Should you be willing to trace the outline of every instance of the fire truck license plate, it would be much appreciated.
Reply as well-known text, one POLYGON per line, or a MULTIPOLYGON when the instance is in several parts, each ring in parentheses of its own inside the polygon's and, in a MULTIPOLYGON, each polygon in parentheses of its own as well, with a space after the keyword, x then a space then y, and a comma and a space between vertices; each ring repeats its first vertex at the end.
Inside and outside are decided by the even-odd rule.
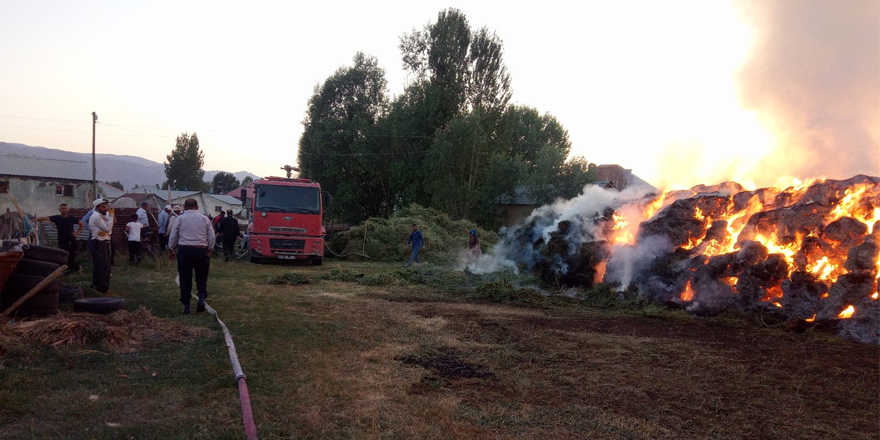
POLYGON ((278 255, 278 258, 281 259, 296 259, 296 256, 294 255, 278 255))

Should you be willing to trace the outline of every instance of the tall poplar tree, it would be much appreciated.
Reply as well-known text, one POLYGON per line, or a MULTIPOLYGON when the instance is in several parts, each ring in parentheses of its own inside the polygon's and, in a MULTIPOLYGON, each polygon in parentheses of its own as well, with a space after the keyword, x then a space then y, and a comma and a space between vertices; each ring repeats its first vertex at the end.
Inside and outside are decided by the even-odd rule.
POLYGON ((166 180, 162 188, 167 188, 169 183, 173 189, 196 191, 207 191, 210 185, 203 181, 204 173, 203 166, 205 157, 200 149, 199 141, 196 132, 191 135, 183 133, 176 138, 176 144, 174 150, 166 156, 167 162, 164 162, 166 180))

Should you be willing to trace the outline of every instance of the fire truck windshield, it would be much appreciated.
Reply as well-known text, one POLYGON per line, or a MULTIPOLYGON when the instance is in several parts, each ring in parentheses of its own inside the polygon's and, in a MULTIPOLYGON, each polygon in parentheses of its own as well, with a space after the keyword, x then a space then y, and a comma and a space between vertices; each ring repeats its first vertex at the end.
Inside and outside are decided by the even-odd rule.
POLYGON ((257 187, 254 211, 262 212, 280 212, 287 213, 320 214, 320 195, 317 188, 288 186, 261 185, 257 187))

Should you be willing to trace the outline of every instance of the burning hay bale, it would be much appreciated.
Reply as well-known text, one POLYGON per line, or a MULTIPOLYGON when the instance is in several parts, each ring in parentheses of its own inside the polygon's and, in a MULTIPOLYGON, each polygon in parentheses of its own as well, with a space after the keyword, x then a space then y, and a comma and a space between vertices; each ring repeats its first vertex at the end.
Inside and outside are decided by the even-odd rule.
POLYGON ((43 319, 21 322, 11 325, 7 331, 24 341, 28 341, 39 345, 55 347, 90 347, 101 346, 119 353, 134 352, 143 348, 169 342, 174 343, 184 343, 211 334, 211 330, 152 316, 144 307, 132 312, 122 310, 109 315, 99 315, 87 313, 79 313, 59 314, 43 319))
POLYGON ((735 183, 695 187, 690 190, 661 194, 618 193, 588 186, 580 197, 537 209, 528 220, 507 233, 495 248, 494 256, 533 273, 551 285, 586 288, 600 281, 637 293, 643 298, 684 307, 693 314, 713 315, 729 309, 770 312, 787 319, 840 321, 841 335, 861 341, 880 343, 880 292, 880 177, 856 176, 845 181, 824 180, 782 190, 771 188, 747 191, 735 183))

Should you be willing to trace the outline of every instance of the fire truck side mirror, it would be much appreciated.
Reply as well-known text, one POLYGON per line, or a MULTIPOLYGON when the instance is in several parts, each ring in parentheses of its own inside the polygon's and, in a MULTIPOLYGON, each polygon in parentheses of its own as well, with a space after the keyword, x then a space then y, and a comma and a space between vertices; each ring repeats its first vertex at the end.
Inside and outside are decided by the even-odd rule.
POLYGON ((322 203, 324 207, 329 207, 332 203, 332 197, 329 193, 325 192, 322 191, 322 203))

